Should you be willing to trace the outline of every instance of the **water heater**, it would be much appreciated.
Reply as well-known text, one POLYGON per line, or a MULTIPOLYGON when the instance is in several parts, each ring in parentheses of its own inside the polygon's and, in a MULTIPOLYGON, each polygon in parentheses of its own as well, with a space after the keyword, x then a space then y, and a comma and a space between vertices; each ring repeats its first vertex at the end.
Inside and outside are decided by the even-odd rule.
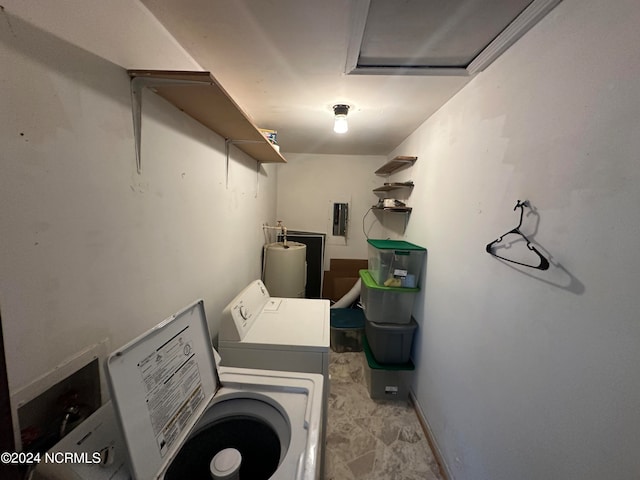
POLYGON ((263 277, 265 285, 270 295, 276 297, 305 298, 306 276, 306 245, 298 242, 287 242, 286 244, 278 242, 269 244, 264 247, 264 262, 263 277))

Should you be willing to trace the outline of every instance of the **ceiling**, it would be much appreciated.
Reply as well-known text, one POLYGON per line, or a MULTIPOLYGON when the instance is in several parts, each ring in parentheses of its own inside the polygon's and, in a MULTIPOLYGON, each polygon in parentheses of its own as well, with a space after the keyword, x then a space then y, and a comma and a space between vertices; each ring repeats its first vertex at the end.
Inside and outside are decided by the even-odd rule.
MULTIPOLYGON (((377 14, 377 24, 383 27, 383 48, 376 49, 375 40, 366 47, 376 67, 390 51, 406 68, 408 59, 430 57, 423 51, 426 41, 409 43, 406 38, 415 38, 422 24, 415 21, 417 4, 423 10, 432 6, 441 9, 439 20, 431 26, 440 43, 452 45, 462 37, 473 42, 478 30, 505 12, 512 17, 514 0, 322 0, 143 0, 141 1, 203 69, 210 71, 259 128, 277 129, 281 152, 387 155, 432 114, 468 83, 478 69, 457 68, 454 75, 435 70, 436 75, 424 75, 425 69, 385 70, 369 74, 349 74, 357 60, 369 11, 375 5, 393 4, 393 11, 381 9, 377 14), (349 104, 349 132, 342 135, 333 133, 333 108, 334 104, 349 104), (395 13, 408 12, 406 18, 395 18, 395 13)), ((460 63, 458 52, 445 53, 460 63)), ((517 3, 527 6, 532 0, 517 3)), ((492 29, 504 29, 494 23, 492 29)), ((431 13, 424 18, 436 18, 431 13)))

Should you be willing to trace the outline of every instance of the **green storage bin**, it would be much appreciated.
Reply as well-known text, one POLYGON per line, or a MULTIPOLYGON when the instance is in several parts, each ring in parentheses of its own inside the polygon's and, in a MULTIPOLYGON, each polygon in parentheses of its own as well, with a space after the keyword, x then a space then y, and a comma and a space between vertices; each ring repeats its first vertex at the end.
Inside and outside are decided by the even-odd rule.
POLYGON ((406 324, 410 323, 416 294, 419 292, 418 288, 385 287, 377 284, 373 279, 368 270, 360 270, 359 273, 361 280, 361 299, 366 319, 372 322, 379 323, 395 323, 406 324))
POLYGON ((421 272, 427 250, 423 247, 405 241, 368 239, 368 269, 374 281, 381 286, 394 286, 410 288, 418 287, 421 272))
POLYGON ((407 400, 409 396, 409 390, 413 373, 415 367, 411 361, 403 364, 395 365, 384 365, 377 362, 373 356, 365 335, 363 339, 363 349, 366 357, 365 370, 365 379, 371 399, 392 400, 407 400))

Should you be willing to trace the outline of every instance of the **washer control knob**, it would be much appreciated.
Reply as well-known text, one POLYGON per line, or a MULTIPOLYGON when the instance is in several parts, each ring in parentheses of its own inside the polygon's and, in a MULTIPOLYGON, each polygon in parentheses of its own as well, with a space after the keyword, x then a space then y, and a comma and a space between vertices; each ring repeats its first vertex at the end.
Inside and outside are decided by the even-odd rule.
POLYGON ((249 317, 249 312, 247 308, 243 305, 242 304, 239 308, 239 312, 241 317, 245 320, 249 317))

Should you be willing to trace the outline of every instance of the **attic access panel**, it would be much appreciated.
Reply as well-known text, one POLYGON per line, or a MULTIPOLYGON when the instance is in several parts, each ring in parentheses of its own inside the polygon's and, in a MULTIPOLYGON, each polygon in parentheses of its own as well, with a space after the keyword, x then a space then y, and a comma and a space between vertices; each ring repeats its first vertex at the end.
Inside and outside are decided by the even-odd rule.
POLYGON ((347 56, 346 72, 352 74, 365 74, 470 75, 485 68, 553 8, 561 0, 406 0, 399 2, 384 0, 355 0, 353 13, 354 23, 347 56))

